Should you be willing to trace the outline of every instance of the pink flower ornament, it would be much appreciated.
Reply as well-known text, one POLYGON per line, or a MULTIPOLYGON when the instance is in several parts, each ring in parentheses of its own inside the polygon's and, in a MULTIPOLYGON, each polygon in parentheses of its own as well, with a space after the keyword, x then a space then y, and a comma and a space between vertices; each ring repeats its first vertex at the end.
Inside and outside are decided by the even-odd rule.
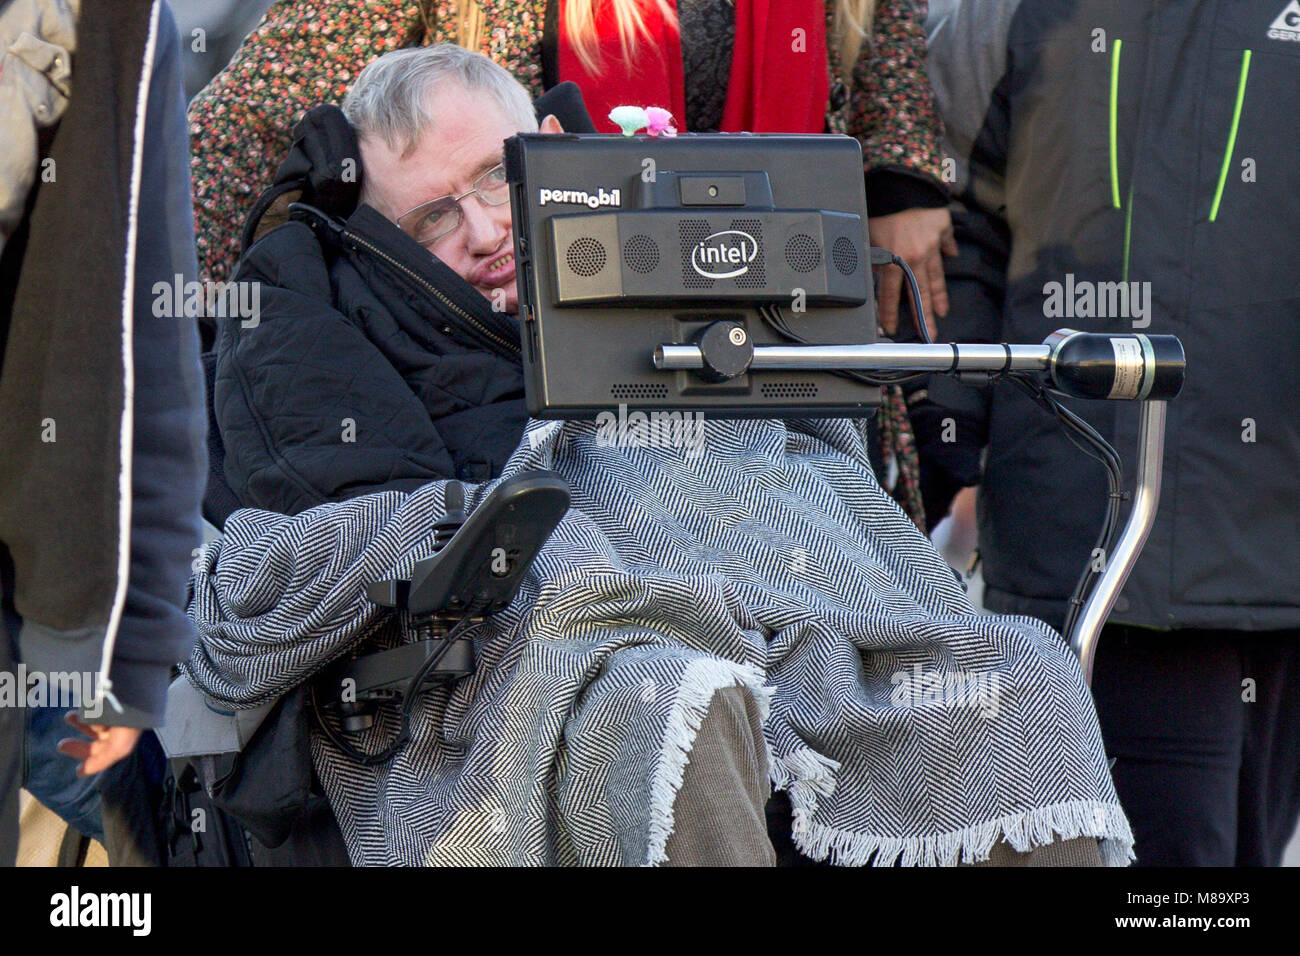
POLYGON ((645 111, 647 118, 647 133, 652 136, 662 135, 669 136, 676 136, 677 130, 673 123, 672 114, 667 110, 657 107, 647 107, 645 111))
POLYGON ((657 107, 616 106, 615 107, 608 115, 609 120, 620 127, 624 136, 632 136, 641 129, 645 129, 649 136, 675 136, 677 132, 670 111, 657 107))

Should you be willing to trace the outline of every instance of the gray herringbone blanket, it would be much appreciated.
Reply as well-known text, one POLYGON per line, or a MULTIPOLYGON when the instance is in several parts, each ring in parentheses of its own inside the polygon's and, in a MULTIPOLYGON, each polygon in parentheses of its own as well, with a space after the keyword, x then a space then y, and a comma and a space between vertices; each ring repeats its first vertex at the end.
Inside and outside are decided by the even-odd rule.
MULTIPOLYGON (((355 864, 650 864, 661 862, 674 825, 673 805, 699 724, 716 690, 742 684, 760 700, 773 784, 790 792, 796 844, 810 856, 843 864, 950 864, 982 858, 1003 837, 1019 850, 1081 835, 1099 836, 1107 863, 1130 860, 1132 837, 1110 781, 1091 699, 1073 658, 1057 634, 1036 619, 978 615, 938 554, 873 480, 859 426, 849 421, 705 423, 702 446, 618 448, 592 423, 533 422, 504 474, 551 467, 570 482, 574 504, 533 567, 517 600, 475 633, 476 674, 426 693, 414 711, 411 742, 386 764, 368 768, 349 761, 316 730, 313 756, 355 864)), ((442 482, 409 493, 377 493, 290 517, 252 510, 237 511, 199 561, 190 609, 202 638, 185 672, 209 696, 240 707, 271 700, 364 640, 400 641, 400 624, 363 598, 364 582, 406 574, 431 548, 433 524, 442 513, 442 482)), ((374 753, 395 733, 396 721, 386 716, 356 744, 374 753)), ((491 485, 469 488, 469 507, 481 502, 491 485)))

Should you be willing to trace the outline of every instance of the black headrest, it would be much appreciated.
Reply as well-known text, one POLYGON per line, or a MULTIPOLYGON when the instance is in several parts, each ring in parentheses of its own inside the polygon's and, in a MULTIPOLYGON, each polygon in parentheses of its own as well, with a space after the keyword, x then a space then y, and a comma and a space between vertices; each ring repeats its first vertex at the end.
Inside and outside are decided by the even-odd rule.
POLYGON ((361 176, 359 149, 354 130, 339 107, 329 105, 320 105, 308 111, 293 130, 294 146, 277 172, 276 183, 307 177, 312 204, 325 211, 344 210, 349 212, 355 208, 360 196, 361 176))
POLYGON ((538 98, 534 105, 539 122, 547 115, 554 115, 566 132, 579 133, 595 133, 596 129, 587 110, 579 87, 574 82, 566 81, 558 84, 538 98))
POLYGON ((333 216, 347 218, 356 208, 360 194, 362 172, 356 135, 338 106, 323 104, 310 109, 293 129, 293 146, 277 171, 273 185, 261 194, 247 217, 243 234, 243 250, 247 249, 262 231, 260 220, 281 199, 268 224, 269 229, 287 220, 288 202, 302 202, 333 216))

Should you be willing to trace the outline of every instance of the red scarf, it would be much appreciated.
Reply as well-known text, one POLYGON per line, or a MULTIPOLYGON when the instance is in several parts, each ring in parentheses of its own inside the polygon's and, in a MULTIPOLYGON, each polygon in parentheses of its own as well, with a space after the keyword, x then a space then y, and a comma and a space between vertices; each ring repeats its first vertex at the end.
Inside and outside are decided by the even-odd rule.
MULTIPOLYGON (((829 88, 824 0, 735 0, 735 40, 721 131, 823 133, 829 88)), ((639 36, 630 65, 624 61, 612 3, 600 3, 595 16, 601 65, 593 74, 584 66, 564 25, 567 0, 560 0, 559 79, 577 82, 598 131, 619 132, 607 115, 616 105, 657 106, 670 110, 679 129, 685 129, 685 94, 680 38, 676 24, 667 23, 653 0, 642 0, 642 8, 651 42, 639 36)))

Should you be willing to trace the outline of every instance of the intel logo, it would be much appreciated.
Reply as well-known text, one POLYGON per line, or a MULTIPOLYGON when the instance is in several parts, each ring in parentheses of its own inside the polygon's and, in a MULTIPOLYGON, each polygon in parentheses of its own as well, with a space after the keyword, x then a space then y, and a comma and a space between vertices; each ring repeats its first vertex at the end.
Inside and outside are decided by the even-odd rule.
POLYGON ((754 237, 740 230, 725 230, 713 234, 700 241, 691 251, 691 265, 699 275, 712 279, 732 278, 745 274, 758 255, 758 244, 754 237))

